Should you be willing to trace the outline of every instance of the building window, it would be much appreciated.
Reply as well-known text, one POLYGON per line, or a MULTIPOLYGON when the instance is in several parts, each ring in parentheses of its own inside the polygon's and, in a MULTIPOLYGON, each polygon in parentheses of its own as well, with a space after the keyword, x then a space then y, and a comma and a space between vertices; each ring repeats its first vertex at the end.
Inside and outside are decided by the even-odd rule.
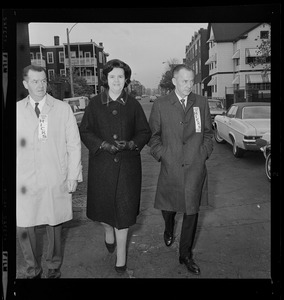
POLYGON ((260 90, 271 90, 271 83, 247 83, 247 89, 260 90))
POLYGON ((53 52, 47 52, 47 63, 49 64, 53 64, 54 63, 53 56, 53 52))
POLYGON ((59 63, 64 63, 64 52, 60 51, 59 54, 59 63))
POLYGON ((33 60, 34 58, 34 53, 30 53, 30 59, 33 60))
POLYGON ((260 38, 263 39, 268 39, 269 37, 269 31, 260 31, 260 38))
POLYGON ((60 74, 61 76, 65 76, 66 72, 65 74, 65 69, 60 69, 60 74))
POLYGON ((41 53, 40 52, 36 52, 36 59, 39 60, 41 59, 41 53))
POLYGON ((99 62, 102 63, 102 52, 99 52, 99 62))
POLYGON ((85 63, 87 64, 91 64, 91 53, 89 52, 85 52, 85 63))
POLYGON ((257 57, 246 57, 246 64, 256 63, 257 61, 257 57))
POLYGON ((48 72, 48 79, 51 80, 54 78, 54 73, 55 75, 54 69, 49 69, 48 72))
POLYGON ((196 66, 195 65, 196 70, 196 74, 200 73, 199 72, 198 67, 198 62, 197 60, 195 64, 196 66))

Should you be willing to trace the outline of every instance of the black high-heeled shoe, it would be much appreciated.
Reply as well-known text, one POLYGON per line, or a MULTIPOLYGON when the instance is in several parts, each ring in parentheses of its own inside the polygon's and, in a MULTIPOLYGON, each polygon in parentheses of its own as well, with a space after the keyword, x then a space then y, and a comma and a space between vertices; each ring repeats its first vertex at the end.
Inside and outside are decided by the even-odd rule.
POLYGON ((107 249, 109 253, 113 253, 115 249, 115 242, 111 244, 106 242, 105 240, 105 244, 107 249))
POLYGON ((127 267, 126 262, 124 266, 115 266, 115 269, 117 273, 124 273, 126 271, 127 267))

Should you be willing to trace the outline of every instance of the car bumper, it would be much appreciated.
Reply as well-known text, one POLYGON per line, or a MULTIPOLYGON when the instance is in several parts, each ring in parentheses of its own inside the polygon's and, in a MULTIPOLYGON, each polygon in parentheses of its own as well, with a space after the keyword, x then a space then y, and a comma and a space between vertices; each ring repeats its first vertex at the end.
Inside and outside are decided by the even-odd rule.
POLYGON ((245 139, 244 137, 243 142, 243 143, 245 150, 256 151, 260 151, 260 146, 257 145, 256 140, 258 139, 245 139))

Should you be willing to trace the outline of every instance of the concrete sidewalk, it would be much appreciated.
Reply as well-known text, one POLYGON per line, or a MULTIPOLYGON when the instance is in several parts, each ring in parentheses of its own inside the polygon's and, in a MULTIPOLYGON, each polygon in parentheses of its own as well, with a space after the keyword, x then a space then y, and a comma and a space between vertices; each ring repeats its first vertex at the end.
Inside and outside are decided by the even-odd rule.
MULTIPOLYGON (((225 186, 220 179, 223 170, 217 159, 220 155, 223 159, 230 155, 227 149, 217 145, 207 164, 209 173, 209 205, 201 207, 194 250, 194 257, 201 270, 201 275, 197 276, 189 273, 184 265, 180 265, 178 259, 178 252, 179 236, 181 228, 182 214, 177 214, 176 220, 175 241, 171 247, 165 247, 163 239, 164 225, 160 210, 153 209, 156 186, 160 165, 149 155, 147 146, 142 151, 142 157, 143 175, 140 214, 137 220, 137 224, 130 228, 128 245, 127 272, 123 275, 117 274, 114 269, 115 261, 115 254, 109 254, 104 244, 104 234, 102 226, 86 218, 86 181, 80 185, 73 200, 74 206, 74 219, 65 223, 63 231, 64 261, 61 269, 63 278, 199 278, 262 279, 267 279, 271 277, 270 270, 270 201, 268 192, 270 188, 266 181, 251 189, 251 182, 241 174, 234 175, 234 172, 242 172, 231 169, 232 181, 227 181, 225 186), (261 196, 254 198, 253 193, 255 187, 261 196), (220 173, 218 178, 216 172, 220 173)), ((44 271, 43 278, 47 272, 45 261, 46 247, 46 234, 44 226, 39 228, 43 249, 42 263, 44 271)), ((23 278, 24 263, 20 248, 17 241, 17 278, 23 278)))

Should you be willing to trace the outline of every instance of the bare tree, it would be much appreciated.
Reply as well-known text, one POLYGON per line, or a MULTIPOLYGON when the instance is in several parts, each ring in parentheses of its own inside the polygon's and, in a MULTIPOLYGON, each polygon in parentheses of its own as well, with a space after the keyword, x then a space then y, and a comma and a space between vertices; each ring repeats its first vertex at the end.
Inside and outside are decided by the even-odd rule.
POLYGON ((171 91, 175 88, 172 82, 172 72, 174 67, 178 64, 179 64, 179 60, 175 58, 174 58, 163 63, 167 64, 167 68, 166 72, 162 75, 162 78, 159 85, 165 92, 166 93, 170 92, 171 91))
POLYGON ((267 74, 271 69, 271 31, 269 31, 269 33, 267 37, 260 39, 261 41, 260 45, 257 45, 257 52, 258 56, 254 58, 254 59, 250 64, 253 68, 260 65, 263 66, 263 75, 266 76, 267 74))

